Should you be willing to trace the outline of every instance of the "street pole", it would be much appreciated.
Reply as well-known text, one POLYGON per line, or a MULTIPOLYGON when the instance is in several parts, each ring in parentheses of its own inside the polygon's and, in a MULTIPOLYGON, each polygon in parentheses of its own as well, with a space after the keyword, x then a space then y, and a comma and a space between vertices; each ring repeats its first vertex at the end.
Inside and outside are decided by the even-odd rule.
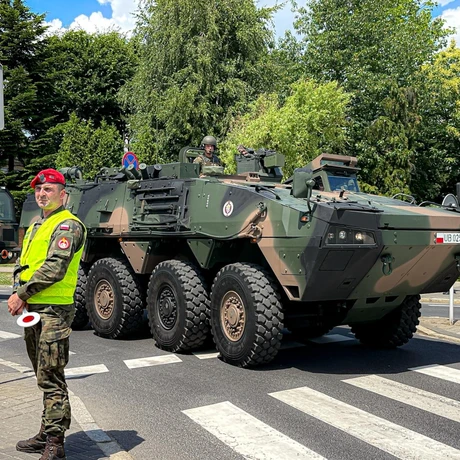
POLYGON ((1 64, 0 65, 0 130, 4 130, 4 107, 3 88, 3 68, 1 64))
POLYGON ((454 323, 454 286, 452 286, 449 291, 449 321, 452 326, 454 323))

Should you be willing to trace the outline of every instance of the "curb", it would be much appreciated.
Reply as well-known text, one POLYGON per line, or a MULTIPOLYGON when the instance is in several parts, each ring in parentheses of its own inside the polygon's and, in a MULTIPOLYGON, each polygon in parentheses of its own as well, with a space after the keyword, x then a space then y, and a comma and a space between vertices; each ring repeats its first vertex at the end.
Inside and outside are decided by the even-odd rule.
POLYGON ((460 344, 460 338, 453 337, 449 335, 442 334, 420 325, 417 325, 417 330, 420 334, 425 335, 429 337, 439 338, 448 341, 458 344, 460 344))
MULTIPOLYGON (((421 303, 434 303, 445 304, 449 305, 449 296, 444 297, 446 298, 436 298, 422 297, 420 300, 421 303)), ((454 305, 460 305, 460 299, 455 299, 454 297, 454 305)))

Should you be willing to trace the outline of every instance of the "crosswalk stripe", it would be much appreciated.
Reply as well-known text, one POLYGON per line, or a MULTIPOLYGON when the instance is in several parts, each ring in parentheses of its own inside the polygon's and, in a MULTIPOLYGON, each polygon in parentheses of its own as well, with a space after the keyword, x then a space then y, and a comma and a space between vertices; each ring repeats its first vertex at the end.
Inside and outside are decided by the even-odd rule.
POLYGON ((17 338, 21 337, 21 335, 13 333, 11 333, 4 331, 0 331, 0 338, 6 339, 10 339, 17 338))
POLYGON ((149 357, 136 359, 126 360, 123 361, 129 369, 132 369, 152 366, 172 363, 179 362, 183 362, 180 358, 173 354, 169 354, 171 355, 166 355, 149 357))
POLYGON ((432 365, 424 366, 413 368, 409 368, 409 370, 417 372, 448 381, 455 383, 460 384, 460 370, 441 365, 434 364, 432 365))
POLYGON ((65 374, 66 378, 70 378, 89 375, 109 372, 108 368, 102 364, 97 365, 87 366, 65 369, 65 374))
POLYGON ((460 402, 455 400, 432 393, 375 375, 371 375, 344 380, 344 382, 386 397, 412 406, 445 418, 458 422, 460 422, 460 402))
POLYGON ((241 409, 227 401, 220 403, 186 410, 182 412, 234 450, 248 459, 255 460, 289 460, 293 459, 304 460, 319 460, 324 458, 292 439, 262 422, 241 409))
POLYGON ((219 352, 212 352, 203 351, 199 352, 193 352, 192 354, 196 356, 199 359, 207 359, 216 358, 219 356, 219 352))
POLYGON ((23 373, 33 372, 33 369, 30 368, 25 366, 20 365, 20 364, 5 360, 1 359, 0 360, 0 364, 11 368, 23 373))
POLYGON ((341 334, 328 334, 330 335, 325 335, 317 338, 309 339, 309 341, 320 344, 325 343, 341 342, 348 341, 355 341, 357 340, 353 337, 345 336, 341 334))
POLYGON ((319 392, 308 387, 302 387, 295 389, 271 393, 273 397, 307 414, 333 426, 398 458, 405 459, 433 460, 454 459, 460 459, 460 451, 423 435, 376 416, 319 392))

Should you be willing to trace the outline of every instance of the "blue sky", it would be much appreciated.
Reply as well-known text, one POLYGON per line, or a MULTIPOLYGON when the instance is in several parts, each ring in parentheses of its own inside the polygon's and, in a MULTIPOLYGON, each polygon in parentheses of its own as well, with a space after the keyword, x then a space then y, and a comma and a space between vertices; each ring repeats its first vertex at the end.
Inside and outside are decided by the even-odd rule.
MULTIPOLYGON (((74 27, 79 27, 90 32, 101 31, 111 26, 115 26, 128 33, 134 25, 134 19, 132 15, 135 11, 139 0, 48 0, 24 0, 33 12, 41 14, 46 12, 46 21, 55 29, 74 27)), ((447 21, 447 25, 458 28, 458 32, 455 37, 460 45, 460 0, 438 0, 439 5, 435 10, 435 15, 440 15, 447 21)), ((285 30, 292 28, 292 24, 294 17, 288 5, 283 10, 279 11, 274 18, 277 36, 282 36, 285 30)), ((277 0, 259 0, 258 6, 270 6, 275 4, 277 0)), ((296 0, 299 5, 306 5, 309 0, 296 0)))

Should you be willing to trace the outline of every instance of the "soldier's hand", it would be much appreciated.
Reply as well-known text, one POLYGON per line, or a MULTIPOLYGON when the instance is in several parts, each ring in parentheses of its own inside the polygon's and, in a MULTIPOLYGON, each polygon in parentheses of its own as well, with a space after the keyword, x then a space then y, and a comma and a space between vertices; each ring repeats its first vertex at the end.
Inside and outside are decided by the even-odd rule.
POLYGON ((25 306, 26 302, 19 298, 17 294, 15 293, 9 297, 8 302, 8 310, 12 316, 18 315, 21 314, 25 306))

